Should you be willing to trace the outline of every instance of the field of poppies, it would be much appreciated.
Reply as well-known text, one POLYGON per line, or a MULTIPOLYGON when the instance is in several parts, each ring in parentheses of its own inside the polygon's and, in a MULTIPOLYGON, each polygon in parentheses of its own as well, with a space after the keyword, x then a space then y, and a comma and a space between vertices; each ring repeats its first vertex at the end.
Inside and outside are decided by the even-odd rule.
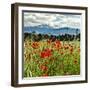
POLYGON ((53 76, 57 76, 74 75, 79 75, 80 73, 80 41, 75 40, 71 41, 62 41, 57 39, 53 41, 52 41, 49 39, 45 39, 38 41, 33 41, 32 39, 28 38, 27 37, 24 41, 24 77, 42 77, 53 76))

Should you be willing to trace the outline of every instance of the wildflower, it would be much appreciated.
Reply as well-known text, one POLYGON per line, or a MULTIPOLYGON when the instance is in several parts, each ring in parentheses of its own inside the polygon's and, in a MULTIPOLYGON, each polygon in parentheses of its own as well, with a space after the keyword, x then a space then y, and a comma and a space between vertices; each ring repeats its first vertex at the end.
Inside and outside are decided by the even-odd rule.
POLYGON ((60 49, 60 48, 62 45, 60 41, 58 40, 56 40, 54 44, 55 48, 60 49))
POLYGON ((42 71, 47 71, 48 69, 48 67, 44 65, 41 65, 40 68, 42 71))
POLYGON ((33 48, 35 49, 39 47, 39 43, 37 42, 33 42, 32 45, 33 48))
POLYGON ((51 50, 49 49, 45 49, 45 50, 41 52, 40 57, 42 58, 46 58, 51 56, 52 54, 51 55, 51 50))

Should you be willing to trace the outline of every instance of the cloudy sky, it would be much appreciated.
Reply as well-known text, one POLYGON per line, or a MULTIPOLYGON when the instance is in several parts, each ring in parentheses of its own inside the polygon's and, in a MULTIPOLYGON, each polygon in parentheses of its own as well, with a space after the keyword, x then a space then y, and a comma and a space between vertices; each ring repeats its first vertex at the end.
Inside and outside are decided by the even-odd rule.
POLYGON ((29 12, 24 12, 24 27, 34 26, 32 27, 36 26, 41 25, 48 25, 49 27, 56 28, 68 27, 75 28, 80 28, 81 16, 82 15, 78 15, 64 14, 58 14, 44 13, 37 13, 33 12, 35 13, 31 12, 33 13, 29 12))

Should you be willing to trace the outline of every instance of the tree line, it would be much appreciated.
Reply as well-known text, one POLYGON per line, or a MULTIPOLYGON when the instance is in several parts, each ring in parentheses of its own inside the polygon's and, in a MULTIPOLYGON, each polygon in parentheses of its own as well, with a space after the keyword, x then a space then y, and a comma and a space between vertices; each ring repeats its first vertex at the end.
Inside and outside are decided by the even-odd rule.
POLYGON ((34 41, 39 41, 45 39, 50 39, 51 41, 55 41, 57 39, 63 41, 71 41, 76 40, 80 41, 80 33, 75 35, 73 33, 72 35, 70 34, 58 35, 59 36, 45 34, 41 34, 31 33, 24 33, 24 40, 27 38, 29 38, 33 40, 34 41))

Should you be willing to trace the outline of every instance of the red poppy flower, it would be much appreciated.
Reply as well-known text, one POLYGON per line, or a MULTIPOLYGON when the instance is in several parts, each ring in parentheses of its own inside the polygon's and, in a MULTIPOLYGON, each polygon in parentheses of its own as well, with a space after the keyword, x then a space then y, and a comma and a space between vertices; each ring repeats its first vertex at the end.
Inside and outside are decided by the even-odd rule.
POLYGON ((62 45, 61 42, 62 41, 56 40, 54 44, 55 48, 59 49, 62 45))
POLYGON ((44 65, 41 65, 40 68, 42 71, 47 71, 48 69, 48 67, 44 65))
POLYGON ((40 53, 40 57, 42 58, 46 58, 51 56, 52 54, 50 49, 46 49, 40 53))

